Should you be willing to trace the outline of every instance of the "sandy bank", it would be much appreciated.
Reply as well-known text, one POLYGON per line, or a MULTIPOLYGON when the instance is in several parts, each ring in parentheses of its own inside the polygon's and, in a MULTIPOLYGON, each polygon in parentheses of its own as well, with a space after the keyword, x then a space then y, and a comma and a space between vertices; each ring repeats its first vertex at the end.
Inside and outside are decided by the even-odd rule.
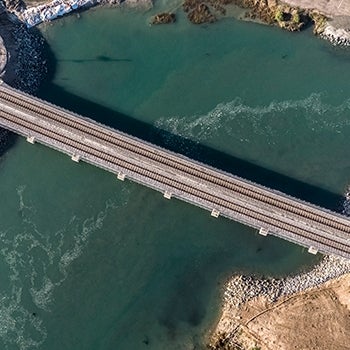
POLYGON ((284 349, 346 349, 340 345, 345 345, 347 336, 350 332, 350 261, 338 257, 326 256, 313 270, 296 276, 283 279, 258 279, 247 276, 235 276, 228 282, 224 296, 224 303, 222 315, 211 338, 211 349, 250 349, 256 347, 267 350, 284 349), (331 329, 329 336, 325 336, 323 329, 331 329), (330 346, 336 341, 337 347, 330 346))
POLYGON ((283 0, 283 3, 305 9, 315 10, 329 18, 320 36, 325 39, 329 40, 333 45, 350 46, 350 1, 342 0, 322 0, 318 1, 314 0, 283 0))
POLYGON ((350 16, 350 2, 345 0, 283 0, 283 2, 291 6, 297 7, 305 9, 311 9, 316 10, 320 12, 329 17, 333 18, 339 16, 350 16))

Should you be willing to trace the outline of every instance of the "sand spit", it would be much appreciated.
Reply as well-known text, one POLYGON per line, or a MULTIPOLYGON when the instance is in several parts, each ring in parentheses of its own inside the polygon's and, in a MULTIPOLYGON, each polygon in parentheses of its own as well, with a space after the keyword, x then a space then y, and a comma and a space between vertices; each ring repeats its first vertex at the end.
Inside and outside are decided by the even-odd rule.
MULTIPOLYGON (((274 348, 266 347, 262 347, 265 344, 256 340, 261 338, 255 334, 249 335, 251 332, 246 328, 246 324, 249 319, 273 309, 281 303, 285 303, 288 300, 304 293, 312 292, 314 293, 325 288, 325 283, 331 280, 335 281, 339 276, 347 275, 350 284, 350 261, 339 257, 331 256, 325 256, 315 268, 308 272, 282 279, 260 279, 243 275, 235 276, 227 283, 224 295, 224 303, 222 315, 212 336, 210 343, 212 349, 250 349, 256 346, 269 350, 274 348), (244 338, 250 338, 249 342, 245 344, 244 338), (242 339, 242 334, 246 334, 242 339)), ((275 348, 288 349, 275 342, 275 348)), ((321 328, 321 324, 317 324, 315 329, 319 332, 321 328)), ((345 290, 349 295, 347 299, 350 305, 350 298, 349 289, 345 290)), ((274 336, 269 340, 269 336, 265 335, 268 343, 274 336)), ((298 325, 294 325, 295 329, 299 329, 298 325)), ((310 317, 316 316, 311 314, 310 317)))

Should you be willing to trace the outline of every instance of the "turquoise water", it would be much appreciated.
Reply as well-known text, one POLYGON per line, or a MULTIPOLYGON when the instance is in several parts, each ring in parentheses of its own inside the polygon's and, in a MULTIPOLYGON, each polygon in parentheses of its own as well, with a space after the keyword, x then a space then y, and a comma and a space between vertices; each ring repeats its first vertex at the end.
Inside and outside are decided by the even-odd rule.
MULTIPOLYGON (((222 283, 233 273, 242 272, 277 276, 293 273, 318 261, 301 248, 273 237, 262 238, 252 229, 222 218, 214 219, 206 211, 176 200, 165 201, 161 194, 130 182, 118 182, 113 175, 83 163, 75 164, 66 156, 39 145, 30 145, 20 138, 0 160, 1 199, 0 250, 0 349, 203 349, 207 333, 219 315, 222 283)), ((297 35, 258 25, 227 20, 208 26, 191 26, 182 17, 174 26, 152 27, 148 25, 151 13, 112 9, 95 9, 81 14, 79 18, 73 15, 41 28, 51 51, 52 76, 38 94, 44 98, 157 143, 215 165, 333 208, 340 205, 341 195, 349 179, 350 162, 347 154, 350 144, 349 56, 347 52, 333 49, 307 32, 297 35)), ((158 6, 175 7, 176 3, 158 6)))

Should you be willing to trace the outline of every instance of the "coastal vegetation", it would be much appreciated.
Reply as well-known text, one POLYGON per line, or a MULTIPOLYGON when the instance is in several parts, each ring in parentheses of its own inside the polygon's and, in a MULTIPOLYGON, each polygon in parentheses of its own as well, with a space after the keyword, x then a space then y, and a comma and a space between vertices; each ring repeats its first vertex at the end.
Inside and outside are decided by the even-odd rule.
MULTIPOLYGON (((314 34, 330 41, 333 45, 346 46, 350 46, 350 38, 349 29, 344 29, 342 24, 337 23, 340 19, 335 20, 328 17, 316 9, 306 9, 295 6, 276 0, 184 0, 182 7, 190 22, 194 24, 212 23, 227 15, 228 10, 233 7, 237 7, 245 10, 243 17, 239 17, 242 19, 253 21, 270 25, 274 25, 291 32, 298 32, 312 25, 314 34)), ((166 16, 159 14, 153 18, 152 24, 165 23, 174 23, 173 17, 166 16)))
POLYGON ((234 5, 246 9, 245 16, 246 19, 254 20, 271 25, 277 25, 282 28, 291 31, 299 31, 317 19, 317 28, 320 28, 320 22, 325 22, 326 17, 317 13, 313 13, 314 11, 305 10, 280 3, 276 0, 271 1, 263 0, 254 1, 252 0, 208 0, 204 1, 198 0, 185 0, 183 4, 184 11, 188 13, 188 17, 191 22, 197 24, 208 22, 212 22, 217 20, 218 16, 222 16, 226 14, 226 7, 234 5))
MULTIPOLYGON (((284 2, 280 0, 183 0, 182 9, 187 15, 188 20, 194 24, 212 23, 224 17, 232 15, 232 9, 235 7, 243 10, 239 16, 240 19, 250 20, 269 25, 274 25, 288 31, 297 32, 312 25, 315 34, 330 41, 334 45, 346 46, 350 45, 349 23, 347 21, 346 29, 333 18, 328 18, 320 9, 322 6, 316 3, 314 8, 304 8, 288 4, 288 0, 284 2)), ((153 3, 152 0, 93 0, 86 2, 77 2, 73 4, 68 0, 57 0, 49 2, 42 0, 34 3, 38 6, 32 6, 33 2, 29 0, 1 0, 8 12, 10 12, 13 19, 17 19, 24 22, 29 26, 33 26, 47 20, 53 19, 80 8, 86 8, 91 6, 108 4, 112 5, 151 8, 153 3)), ((176 22, 176 11, 172 10, 159 13, 153 16, 150 21, 151 24, 168 24, 176 22)))
MULTIPOLYGON (((303 9, 285 4, 277 0, 183 0, 182 9, 187 15, 188 20, 194 24, 212 23, 227 15, 227 11, 230 7, 234 6, 245 9, 244 15, 244 19, 248 20, 255 21, 269 25, 275 25, 285 30, 294 32, 302 30, 310 25, 314 26, 314 34, 321 35, 328 23, 328 18, 316 10, 303 9)), ((166 24, 175 22, 175 13, 167 12, 157 14, 152 19, 150 24, 166 24)))

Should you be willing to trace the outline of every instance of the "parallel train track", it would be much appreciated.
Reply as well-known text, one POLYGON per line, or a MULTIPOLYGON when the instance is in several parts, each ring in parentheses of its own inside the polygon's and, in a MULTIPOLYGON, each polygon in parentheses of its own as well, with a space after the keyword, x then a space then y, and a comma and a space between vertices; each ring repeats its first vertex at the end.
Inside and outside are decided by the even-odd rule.
POLYGON ((95 147, 87 146, 83 143, 73 138, 68 138, 55 131, 40 125, 36 125, 14 114, 3 111, 0 111, 0 117, 10 123, 14 123, 32 132, 38 133, 55 141, 69 146, 81 152, 103 160, 118 167, 123 168, 143 176, 145 176, 166 186, 170 186, 180 191, 182 191, 203 200, 238 213, 254 220, 257 220, 267 225, 285 230, 306 239, 314 241, 339 251, 350 254, 350 246, 334 239, 328 238, 307 229, 303 229, 290 223, 282 222, 258 211, 250 208, 249 209, 240 204, 228 200, 224 200, 216 195, 190 185, 182 183, 168 176, 161 175, 149 169, 146 169, 139 165, 130 162, 115 155, 112 155, 95 147))
POLYGON ((40 107, 24 98, 21 94, 11 91, 12 93, 0 90, 0 99, 25 112, 29 110, 32 114, 52 120, 64 125, 76 131, 78 130, 100 141, 102 140, 107 143, 137 154, 166 166, 178 169, 185 173, 221 187, 252 199, 260 201, 272 206, 295 214, 309 220, 315 221, 325 227, 331 227, 346 233, 350 233, 350 225, 337 221, 326 210, 321 213, 327 217, 314 212, 306 205, 301 205, 288 198, 281 196, 277 199, 266 190, 257 190, 247 183, 238 179, 227 179, 227 176, 223 174, 219 176, 209 169, 205 172, 198 168, 197 164, 182 159, 179 160, 163 151, 159 151, 151 150, 147 144, 143 145, 134 140, 116 132, 106 130, 98 124, 88 122, 78 117, 73 118, 65 111, 58 113, 54 108, 49 105, 42 104, 40 107))

